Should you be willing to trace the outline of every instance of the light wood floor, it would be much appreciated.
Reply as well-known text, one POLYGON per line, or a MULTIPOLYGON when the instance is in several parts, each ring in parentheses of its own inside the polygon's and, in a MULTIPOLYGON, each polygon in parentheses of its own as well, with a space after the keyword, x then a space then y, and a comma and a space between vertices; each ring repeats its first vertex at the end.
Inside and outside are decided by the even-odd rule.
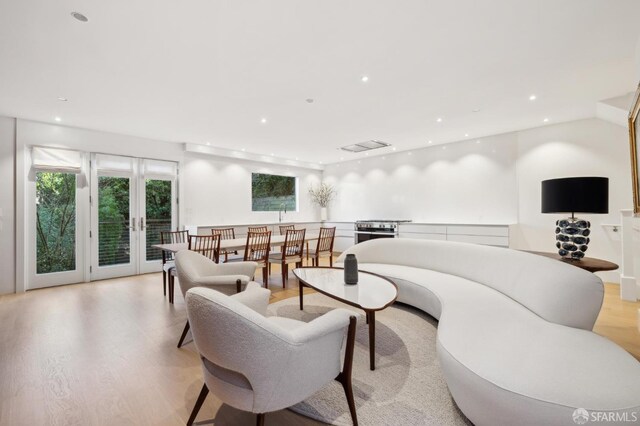
MULTIPOLYGON (((59 287, 0 297, 0 425, 184 425, 202 385, 200 364, 192 342, 179 350, 175 346, 186 319, 184 303, 181 295, 176 294, 176 304, 171 306, 162 294, 160 273, 99 282, 59 287)), ((617 285, 607 285, 605 300, 595 331, 617 342, 640 359, 640 334, 637 328, 637 313, 640 303, 620 302, 617 285)), ((233 425, 255 425, 255 416, 222 404, 210 394, 198 417, 198 424, 233 425)), ((299 416, 286 409, 266 416, 266 425, 316 425, 320 423, 299 416)), ((274 301, 298 295, 294 280, 290 279, 286 291, 281 288, 279 270, 275 267, 270 282, 274 301)))

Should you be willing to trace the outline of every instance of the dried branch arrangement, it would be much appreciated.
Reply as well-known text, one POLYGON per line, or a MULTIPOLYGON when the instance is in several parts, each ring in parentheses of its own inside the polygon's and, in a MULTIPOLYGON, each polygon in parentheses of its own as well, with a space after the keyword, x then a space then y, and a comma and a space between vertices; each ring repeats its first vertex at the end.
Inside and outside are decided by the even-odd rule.
POLYGON ((330 202, 335 198, 336 194, 335 188, 331 185, 325 183, 321 183, 318 187, 309 187, 309 194, 313 202, 317 204, 321 207, 327 207, 330 202))

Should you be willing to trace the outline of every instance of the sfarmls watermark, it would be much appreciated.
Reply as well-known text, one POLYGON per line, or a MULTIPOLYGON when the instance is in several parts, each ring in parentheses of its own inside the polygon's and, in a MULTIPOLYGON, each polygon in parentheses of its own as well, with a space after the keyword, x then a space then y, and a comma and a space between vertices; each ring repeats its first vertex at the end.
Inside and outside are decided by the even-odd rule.
POLYGON ((637 423, 640 418, 639 413, 635 411, 592 411, 590 412, 583 408, 579 408, 574 411, 572 416, 575 424, 582 425, 589 423, 587 422, 598 423, 596 422, 605 423, 614 422, 618 423, 623 422, 637 423))

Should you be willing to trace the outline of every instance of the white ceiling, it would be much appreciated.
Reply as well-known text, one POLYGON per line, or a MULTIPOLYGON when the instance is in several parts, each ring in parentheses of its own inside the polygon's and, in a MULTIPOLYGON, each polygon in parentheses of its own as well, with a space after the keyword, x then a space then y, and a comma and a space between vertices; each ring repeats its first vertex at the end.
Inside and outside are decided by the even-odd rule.
POLYGON ((467 132, 471 138, 542 125, 545 117, 552 123, 595 115, 595 101, 631 92, 635 86, 635 50, 640 34, 640 1, 634 0, 448 0, 357 0, 287 1, 209 0, 59 0, 0 0, 0 114, 49 122, 59 115, 62 124, 172 141, 199 143, 279 157, 327 163, 364 155, 338 152, 335 148, 370 139, 388 141, 400 150, 464 139, 467 132), (80 23, 69 15, 73 10, 87 15, 89 23, 80 23))

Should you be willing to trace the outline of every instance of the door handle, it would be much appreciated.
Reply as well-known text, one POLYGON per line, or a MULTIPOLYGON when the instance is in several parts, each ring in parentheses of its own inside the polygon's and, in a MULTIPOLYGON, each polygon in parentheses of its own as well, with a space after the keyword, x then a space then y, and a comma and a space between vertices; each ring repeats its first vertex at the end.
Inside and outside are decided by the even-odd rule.
POLYGON ((145 229, 144 218, 141 217, 140 220, 140 231, 144 231, 145 229))
POLYGON ((135 218, 131 218, 131 224, 130 229, 135 232, 136 230, 136 222, 135 218))

